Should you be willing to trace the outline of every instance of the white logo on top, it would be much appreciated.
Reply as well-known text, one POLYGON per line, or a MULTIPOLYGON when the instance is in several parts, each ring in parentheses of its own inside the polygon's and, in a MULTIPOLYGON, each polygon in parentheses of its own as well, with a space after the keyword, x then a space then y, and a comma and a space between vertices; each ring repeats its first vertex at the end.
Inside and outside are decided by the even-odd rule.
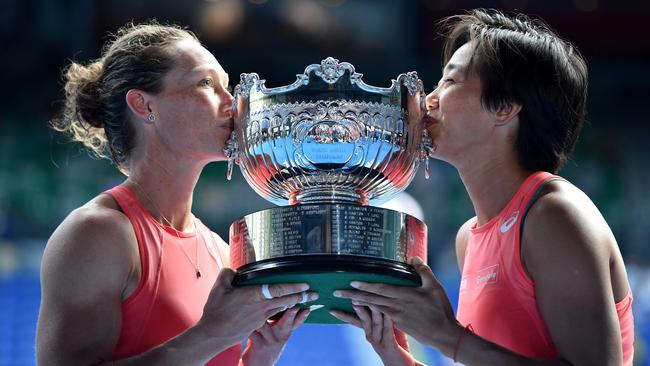
POLYGON ((501 233, 505 233, 511 229, 517 221, 519 215, 519 211, 515 211, 512 216, 505 221, 501 226, 500 229, 501 233))
POLYGON ((498 279, 499 268, 499 264, 496 264, 477 271, 477 274, 475 284, 477 286, 493 284, 497 283, 498 279))

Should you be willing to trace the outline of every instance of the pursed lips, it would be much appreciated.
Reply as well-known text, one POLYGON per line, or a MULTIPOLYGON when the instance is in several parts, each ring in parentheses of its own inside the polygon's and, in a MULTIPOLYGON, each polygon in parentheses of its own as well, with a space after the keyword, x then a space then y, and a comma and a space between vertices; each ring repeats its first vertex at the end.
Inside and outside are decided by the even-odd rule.
POLYGON ((425 115, 422 120, 424 127, 424 128, 428 128, 438 123, 438 120, 428 115, 425 115))

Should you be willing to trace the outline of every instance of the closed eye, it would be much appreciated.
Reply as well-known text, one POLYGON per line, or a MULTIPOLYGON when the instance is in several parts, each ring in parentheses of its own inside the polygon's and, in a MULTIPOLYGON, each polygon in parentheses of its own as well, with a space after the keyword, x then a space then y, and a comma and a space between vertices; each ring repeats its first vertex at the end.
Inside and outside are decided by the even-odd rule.
POLYGON ((434 90, 438 89, 443 86, 452 84, 452 85, 456 83, 454 79, 450 78, 440 80, 437 84, 434 85, 434 90))

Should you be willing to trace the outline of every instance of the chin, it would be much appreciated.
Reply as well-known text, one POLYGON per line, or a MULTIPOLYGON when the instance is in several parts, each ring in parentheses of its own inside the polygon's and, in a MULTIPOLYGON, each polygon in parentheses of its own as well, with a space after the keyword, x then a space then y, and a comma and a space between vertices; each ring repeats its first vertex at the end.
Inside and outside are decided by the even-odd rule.
POLYGON ((223 162, 228 160, 226 156, 225 156, 223 152, 215 152, 208 155, 206 160, 209 162, 223 162))
POLYGON ((214 140, 218 146, 222 149, 227 145, 227 141, 228 141, 231 135, 232 130, 231 130, 224 128, 219 128, 216 132, 214 140))

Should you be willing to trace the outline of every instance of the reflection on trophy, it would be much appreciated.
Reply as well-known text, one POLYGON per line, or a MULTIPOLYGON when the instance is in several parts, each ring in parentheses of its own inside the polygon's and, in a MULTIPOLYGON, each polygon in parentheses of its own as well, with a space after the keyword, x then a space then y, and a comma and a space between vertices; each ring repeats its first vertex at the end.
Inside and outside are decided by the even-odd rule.
POLYGON ((414 177, 420 162, 425 162, 425 174, 428 178, 428 159, 433 145, 422 126, 424 96, 422 83, 414 72, 399 75, 388 89, 365 84, 352 65, 329 57, 318 64, 309 65, 292 85, 267 89, 256 73, 243 74, 234 94, 235 128, 225 150, 228 159, 228 180, 232 173, 233 163, 238 164, 244 177, 254 190, 264 198, 280 206, 247 215, 235 221, 230 228, 231 266, 238 271, 234 285, 288 282, 306 282, 321 295, 317 303, 324 306, 312 312, 307 321, 314 323, 333 323, 340 322, 328 313, 330 307, 352 312, 350 300, 334 298, 331 291, 348 287, 351 280, 415 286, 421 285, 419 277, 405 261, 409 257, 417 255, 426 260, 427 229, 423 222, 405 213, 371 206, 388 200, 405 189, 414 177))

